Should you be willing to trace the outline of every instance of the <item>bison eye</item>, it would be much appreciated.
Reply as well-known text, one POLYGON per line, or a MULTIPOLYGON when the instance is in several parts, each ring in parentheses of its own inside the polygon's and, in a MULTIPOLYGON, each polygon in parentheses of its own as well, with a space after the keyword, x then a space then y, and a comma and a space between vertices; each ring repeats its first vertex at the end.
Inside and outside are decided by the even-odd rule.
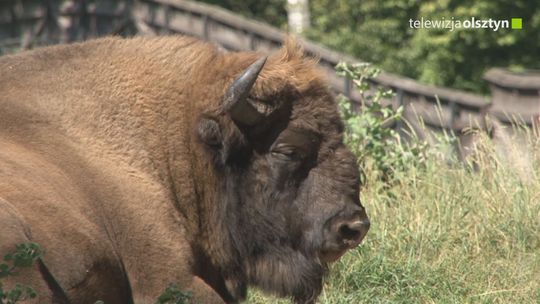
POLYGON ((272 156, 280 158, 292 158, 294 154, 291 152, 290 152, 272 151, 271 154, 272 156))
POLYGON ((303 157, 297 151, 291 147, 283 148, 285 147, 279 147, 281 148, 277 149, 271 151, 271 155, 276 158, 283 160, 299 160, 303 157))

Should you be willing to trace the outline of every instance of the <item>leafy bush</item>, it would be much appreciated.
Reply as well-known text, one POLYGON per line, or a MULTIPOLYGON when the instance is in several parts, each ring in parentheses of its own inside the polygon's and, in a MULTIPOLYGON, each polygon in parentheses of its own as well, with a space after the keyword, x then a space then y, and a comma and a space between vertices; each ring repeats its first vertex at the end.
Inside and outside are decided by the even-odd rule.
POLYGON ((446 1, 430 0, 426 1, 390 0, 382 2, 375 0, 311 0, 310 5, 313 27, 307 32, 307 37, 335 49, 376 64, 387 71, 403 75, 431 84, 451 87, 483 93, 488 93, 487 83, 481 80, 484 72, 490 67, 507 67, 519 69, 540 69, 537 53, 540 53, 540 39, 530 39, 540 34, 540 2, 527 0, 505 1, 480 0, 476 1, 446 1), (523 19, 523 30, 501 29, 494 31, 490 29, 458 29, 451 31, 447 29, 410 29, 409 19, 418 20, 422 18, 437 20, 452 20, 466 20, 471 18, 484 19, 507 20, 512 17, 519 17, 523 19))
POLYGON ((179 289, 179 287, 175 284, 170 284, 160 296, 156 302, 156 304, 189 304, 192 296, 191 292, 185 292, 179 289))
POLYGON ((4 262, 0 263, 0 304, 13 304, 37 297, 36 291, 31 287, 20 284, 16 284, 11 290, 4 290, 3 285, 1 280, 9 276, 14 276, 18 274, 17 271, 18 269, 32 266, 36 260, 42 257, 44 253, 40 246, 35 243, 24 243, 16 245, 16 251, 10 254, 8 254, 3 258, 4 262))
POLYGON ((414 137, 407 143, 402 141, 397 131, 388 126, 392 123, 402 121, 403 106, 400 106, 396 109, 382 104, 383 100, 394 96, 393 91, 378 87, 374 88, 370 80, 379 74, 381 70, 368 63, 349 64, 339 63, 336 68, 338 74, 351 80, 360 93, 361 102, 359 111, 354 111, 350 100, 343 96, 339 96, 339 105, 346 125, 345 142, 357 156, 363 169, 373 173, 372 178, 391 183, 393 179, 403 173, 407 172, 409 167, 416 167, 422 164, 427 156, 427 143, 414 137))
MULTIPOLYGON (((540 53, 540 39, 530 38, 540 36, 540 2, 527 0, 503 1, 480 0, 476 1, 445 1, 431 0, 427 1, 393 0, 382 1, 374 0, 309 0, 311 20, 311 27, 306 33, 307 38, 321 43, 337 50, 376 64, 387 71, 410 77, 429 84, 444 86, 484 93, 488 92, 487 82, 481 80, 483 74, 489 67, 507 67, 515 70, 540 69, 537 53, 540 53), (523 30, 500 29, 496 31, 489 29, 458 29, 451 31, 447 29, 418 29, 410 28, 409 20, 419 20, 422 18, 436 20, 467 20, 473 17, 480 19, 508 20, 513 17, 523 18, 523 30)), ((255 1, 225 0, 203 0, 210 4, 217 5, 247 17, 260 20, 282 29, 287 28, 286 0, 255 1)))

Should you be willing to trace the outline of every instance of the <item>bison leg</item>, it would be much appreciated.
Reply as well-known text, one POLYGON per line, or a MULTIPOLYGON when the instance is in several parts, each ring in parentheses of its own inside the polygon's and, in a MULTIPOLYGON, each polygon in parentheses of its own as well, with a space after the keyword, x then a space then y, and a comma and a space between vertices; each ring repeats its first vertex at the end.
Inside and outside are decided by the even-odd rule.
MULTIPOLYGON (((2 281, 2 287, 5 291, 13 289, 16 284, 20 284, 31 287, 38 293, 36 299, 26 300, 25 303, 58 303, 63 304, 68 302, 66 295, 49 271, 41 259, 38 259, 35 264, 27 268, 17 268, 13 271, 18 275, 5 277, 2 281)), ((17 244, 32 242, 29 236, 29 231, 15 210, 5 201, 0 198, 0 258, 3 258, 6 254, 14 252, 17 244)))
POLYGON ((208 285, 199 277, 194 277, 190 290, 192 291, 193 295, 193 299, 198 303, 221 304, 225 303, 221 297, 208 285))

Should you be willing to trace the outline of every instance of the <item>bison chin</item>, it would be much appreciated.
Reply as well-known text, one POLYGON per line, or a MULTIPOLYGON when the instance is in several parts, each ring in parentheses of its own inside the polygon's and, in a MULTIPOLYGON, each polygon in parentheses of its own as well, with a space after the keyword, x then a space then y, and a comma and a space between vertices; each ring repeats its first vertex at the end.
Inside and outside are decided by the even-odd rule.
POLYGON ((323 279, 328 269, 327 265, 315 257, 310 258, 297 251, 291 249, 286 252, 282 250, 277 254, 267 254, 260 256, 256 259, 248 262, 246 266, 249 282, 258 287, 264 291, 282 297, 292 297, 295 303, 302 304, 306 304, 315 303, 318 296, 322 291, 323 279))

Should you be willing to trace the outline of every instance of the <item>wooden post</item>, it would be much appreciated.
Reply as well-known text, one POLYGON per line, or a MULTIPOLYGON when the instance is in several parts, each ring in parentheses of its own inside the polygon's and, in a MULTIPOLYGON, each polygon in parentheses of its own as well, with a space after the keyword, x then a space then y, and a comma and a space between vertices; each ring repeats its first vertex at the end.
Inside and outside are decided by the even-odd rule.
MULTIPOLYGON (((396 94, 397 104, 398 108, 402 106, 405 108, 404 102, 403 97, 403 90, 400 88, 398 88, 396 94)), ((400 137, 403 138, 405 133, 403 130, 404 126, 403 122, 402 120, 398 120, 396 123, 396 128, 400 137)), ((403 115, 401 119, 405 119, 403 115)), ((404 112, 405 114, 405 109, 404 110, 403 114, 404 112)))
POLYGON ((164 16, 165 28, 166 26, 165 32, 168 34, 172 33, 171 29, 170 28, 170 19, 171 9, 169 5, 164 5, 164 16))
POLYGON ((449 131, 454 131, 454 128, 457 126, 456 121, 456 120, 459 115, 460 110, 458 105, 457 104, 454 100, 451 100, 449 104, 450 106, 451 115, 448 123, 447 128, 451 130, 449 131))
POLYGON ((249 31, 248 34, 248 41, 249 45, 248 46, 249 50, 254 51, 255 51, 255 36, 253 32, 251 31, 249 31))
POLYGON ((203 38, 205 41, 209 41, 210 40, 209 33, 209 19, 208 15, 205 14, 203 17, 203 38))

